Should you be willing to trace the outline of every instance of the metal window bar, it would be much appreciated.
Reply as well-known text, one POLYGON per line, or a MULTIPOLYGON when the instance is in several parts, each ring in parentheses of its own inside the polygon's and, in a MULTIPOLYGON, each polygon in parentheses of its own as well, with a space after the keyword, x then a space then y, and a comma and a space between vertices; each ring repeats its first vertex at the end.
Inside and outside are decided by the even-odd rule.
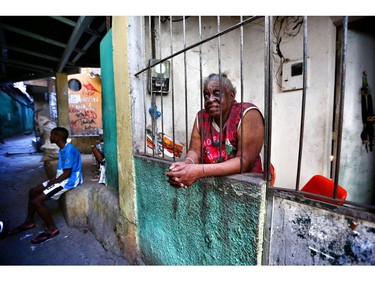
MULTIPOLYGON (((244 41, 243 26, 240 26, 240 84, 241 104, 241 118, 243 115, 243 103, 244 89, 243 82, 244 78, 243 71, 243 55, 244 47, 243 49, 244 41)), ((243 152, 243 145, 242 145, 241 144, 241 149, 240 168, 240 173, 243 173, 243 156, 242 158, 243 152)), ((243 144, 243 138, 244 127, 245 126, 241 125, 241 143, 243 144)), ((242 18, 244 17, 240 16, 240 22, 244 19, 242 18)))
MULTIPOLYGON (((154 145, 153 154, 154 158, 158 153, 157 129, 156 126, 157 126, 156 117, 156 95, 154 91, 152 89, 152 81, 153 80, 149 79, 149 86, 151 97, 151 109, 152 109, 151 113, 152 133, 153 141, 154 145)), ((154 33, 155 27, 153 18, 152 15, 149 19, 149 30, 151 49, 151 58, 155 58, 156 57, 155 44, 155 35, 154 33)))
POLYGON ((307 79, 306 79, 308 74, 307 59, 307 17, 305 16, 303 20, 303 74, 303 79, 302 102, 301 114, 300 129, 299 147, 298 156, 298 161, 297 170, 296 183, 295 190, 299 190, 299 186, 301 169, 302 157, 302 153, 304 137, 305 112, 306 104, 306 95, 307 79))
MULTIPOLYGON (((200 94, 201 92, 200 99, 200 108, 203 108, 204 104, 203 92, 202 87, 203 81, 202 62, 202 44, 200 44, 199 47, 199 61, 200 73, 199 71, 200 77, 200 94)), ((199 38, 201 42, 202 40, 202 20, 200 15, 199 17, 199 38)), ((201 162, 203 165, 203 146, 201 146, 201 162)), ((200 134, 201 143, 203 143, 203 136, 204 135, 200 134)), ((203 120, 203 117, 202 118, 203 120)))
POLYGON ((340 164, 341 151, 342 129, 343 123, 344 107, 345 89, 346 67, 346 61, 347 41, 348 19, 346 15, 343 19, 343 34, 341 58, 341 70, 340 85, 341 83, 340 92, 340 99, 339 103, 340 105, 339 109, 338 132, 337 142, 336 161, 335 172, 334 183, 334 187, 333 198, 335 198, 337 194, 340 164))
MULTIPOLYGON (((173 143, 176 143, 175 136, 175 118, 174 120, 175 114, 175 110, 174 106, 175 100, 174 86, 173 71, 173 56, 171 59, 171 65, 170 72, 171 70, 170 81, 171 88, 172 106, 172 137, 173 143)), ((173 22, 171 19, 170 22, 169 26, 170 32, 170 50, 171 56, 173 53, 173 43, 172 45, 173 39, 173 22)), ((175 156, 176 150, 175 146, 173 146, 173 161, 177 160, 176 159, 175 156)), ((169 17, 172 19, 172 16, 169 17)))
POLYGON ((270 174, 271 144, 271 136, 272 114, 272 68, 272 64, 271 60, 272 56, 272 49, 271 44, 272 40, 271 36, 272 18, 271 16, 265 16, 265 30, 264 34, 265 38, 264 67, 265 80, 264 91, 265 91, 264 95, 265 113, 264 111, 265 119, 265 131, 264 152, 264 178, 266 182, 266 187, 270 186, 269 185, 270 174))
MULTIPOLYGON (((222 83, 221 70, 221 36, 218 36, 217 39, 218 60, 218 67, 220 86, 219 90, 220 92, 220 119, 219 130, 220 128, 219 137, 219 149, 220 153, 219 162, 221 157, 222 151, 222 132, 223 128, 222 111, 222 86, 221 81, 222 83)), ((217 16, 217 33, 220 33, 220 16, 217 16)))
MULTIPOLYGON (((158 19, 158 23, 159 41, 159 59, 163 58, 162 57, 162 53, 161 42, 162 41, 161 36, 162 36, 161 31, 161 16, 159 16, 158 19)), ((161 114, 160 119, 161 117, 161 133, 162 133, 160 137, 161 137, 162 145, 161 149, 162 153, 162 157, 164 158, 163 140, 164 134, 164 114, 161 114)), ((161 107, 160 109, 162 113, 164 112, 163 93, 163 83, 160 83, 160 103, 161 107)), ((159 64, 159 72, 162 73, 162 64, 159 64)), ((158 134, 158 132, 154 132, 157 134, 158 134)))
MULTIPOLYGON (((144 116, 144 124, 147 124, 147 114, 146 101, 147 87, 147 83, 142 83, 143 91, 143 98, 144 116)), ((141 36, 140 38, 141 42, 141 46, 144 46, 145 48, 145 42, 144 40, 146 37, 144 28, 141 28, 141 36)), ((143 144, 143 151, 146 152, 147 148, 147 142, 146 140, 143 144)), ((146 126, 143 127, 145 127, 144 134, 144 139, 147 140, 147 135, 146 126)), ((146 77, 143 81, 147 81, 147 75, 147 73, 144 73, 144 77, 146 77)), ((146 52, 146 51, 143 47, 144 52, 146 52)), ((145 58, 146 58, 145 54, 144 57, 145 58)), ((144 26, 144 21, 143 24, 144 26)))
MULTIPOLYGON (((187 149, 185 150, 188 150, 188 141, 189 137, 188 132, 189 134, 188 127, 188 108, 187 85, 187 71, 186 54, 186 50, 184 53, 184 83, 185 103, 185 129, 186 145, 187 149)), ((184 15, 183 17, 183 39, 184 49, 186 49, 186 19, 184 15)))

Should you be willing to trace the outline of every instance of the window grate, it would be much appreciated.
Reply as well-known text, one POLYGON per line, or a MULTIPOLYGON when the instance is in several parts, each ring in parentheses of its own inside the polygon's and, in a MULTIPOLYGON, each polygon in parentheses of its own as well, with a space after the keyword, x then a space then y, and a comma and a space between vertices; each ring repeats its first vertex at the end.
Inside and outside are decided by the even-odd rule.
MULTIPOLYGON (((155 112, 160 107, 161 112, 160 121, 152 118, 152 133, 155 147, 150 155, 145 140, 142 152, 158 159, 165 159, 169 161, 179 161, 174 145, 167 156, 164 149, 158 150, 158 143, 162 143, 164 136, 169 134, 170 138, 174 144, 181 142, 182 134, 186 152, 189 145, 190 132, 196 112, 203 107, 202 87, 204 74, 208 67, 207 57, 209 57, 206 45, 216 45, 217 73, 221 74, 223 66, 223 56, 228 57, 228 52, 222 49, 228 43, 228 36, 232 36, 238 39, 238 74, 238 81, 241 104, 245 99, 245 81, 249 74, 246 65, 250 59, 246 49, 245 37, 251 35, 245 31, 245 27, 251 24, 259 24, 263 19, 264 37, 264 67, 263 72, 264 76, 263 111, 265 131, 263 154, 264 179, 271 179, 271 159, 273 83, 274 79, 273 58, 275 54, 273 46, 274 26, 273 17, 268 16, 262 17, 257 16, 245 17, 241 16, 237 23, 228 24, 225 17, 216 16, 216 32, 213 27, 207 36, 207 27, 202 22, 208 17, 181 17, 177 20, 173 20, 173 16, 165 17, 160 16, 156 17, 144 17, 148 27, 141 31, 141 40, 146 53, 147 60, 144 67, 135 73, 136 77, 148 77, 151 70, 160 66, 165 62, 170 62, 169 93, 163 94, 161 89, 159 94, 152 91, 148 95, 146 88, 152 89, 150 80, 148 87, 144 86, 143 106, 144 110, 145 139, 147 138, 147 125, 151 118, 147 113, 147 103, 151 97, 151 109, 155 112), (192 18, 196 19, 198 27, 197 36, 191 41, 193 25, 188 21, 192 18), (161 126, 161 134, 159 139, 157 126, 158 122, 161 126), (182 26, 179 30, 175 25, 182 26), (177 42, 180 47, 176 48, 177 42), (169 24, 164 23, 169 20, 169 24)), ((303 30, 302 63, 302 93, 298 148, 298 158, 294 191, 301 194, 307 194, 300 190, 301 172, 305 135, 307 84, 307 79, 309 75, 308 59, 309 55, 308 44, 308 18, 304 16, 302 22, 303 30)), ((334 190, 331 199, 336 200, 337 195, 340 167, 340 156, 344 105, 348 17, 343 17, 343 32, 341 56, 340 99, 339 105, 338 138, 336 149, 336 160, 334 170, 334 190)), ((345 200, 346 204, 354 206, 363 206, 367 209, 375 209, 368 205, 355 203, 345 200)), ((284 187, 273 187, 274 189, 284 190, 284 187)), ((220 128, 222 128, 222 122, 220 118, 220 128)), ((241 174, 243 164, 241 158, 241 174)), ((269 188, 269 180, 265 181, 269 188)), ((208 72, 215 72, 214 68, 208 72)), ((220 147, 222 142, 220 133, 220 147)))

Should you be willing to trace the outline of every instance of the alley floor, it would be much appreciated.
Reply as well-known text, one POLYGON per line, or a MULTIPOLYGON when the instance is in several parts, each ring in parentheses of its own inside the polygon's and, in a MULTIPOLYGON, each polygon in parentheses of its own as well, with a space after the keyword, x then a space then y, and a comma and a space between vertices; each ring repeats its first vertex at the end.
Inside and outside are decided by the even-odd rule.
MULTIPOLYGON (((68 226, 60 209, 57 201, 49 200, 47 204, 52 212, 54 220, 60 231, 59 235, 41 244, 35 245, 31 243, 31 239, 44 230, 45 226, 39 216, 35 215, 36 228, 14 235, 6 237, 0 241, 0 265, 128 265, 127 261, 121 257, 117 256, 103 248, 101 244, 97 241, 88 228, 73 228, 68 226)), ((5 143, 0 143, 0 174, 1 178, 0 191, 0 220, 5 221, 11 229, 22 223, 25 218, 26 212, 28 190, 47 179, 42 160, 43 154, 36 152, 32 144, 33 134, 23 134, 16 137, 5 139, 5 143)), ((89 179, 95 174, 95 167, 92 163, 91 155, 82 155, 84 176, 84 184, 100 184, 89 179)))

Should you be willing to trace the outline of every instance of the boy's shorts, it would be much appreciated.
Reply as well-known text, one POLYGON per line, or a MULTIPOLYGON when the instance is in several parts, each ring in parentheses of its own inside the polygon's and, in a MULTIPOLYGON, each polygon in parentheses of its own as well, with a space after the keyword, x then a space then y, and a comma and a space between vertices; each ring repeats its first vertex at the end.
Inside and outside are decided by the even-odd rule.
MULTIPOLYGON (((43 193, 49 197, 50 198, 56 200, 58 200, 62 194, 69 190, 69 189, 64 188, 61 184, 62 183, 56 183, 58 184, 54 184, 45 189, 44 189, 43 193)), ((46 181, 41 184, 45 187, 46 187, 49 181, 46 181)))

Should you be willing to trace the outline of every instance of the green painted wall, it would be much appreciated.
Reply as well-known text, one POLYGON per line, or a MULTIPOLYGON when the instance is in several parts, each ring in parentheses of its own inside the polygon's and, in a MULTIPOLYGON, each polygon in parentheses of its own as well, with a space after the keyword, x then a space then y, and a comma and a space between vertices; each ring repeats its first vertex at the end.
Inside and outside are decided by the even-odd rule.
POLYGON ((104 144, 105 142, 104 150, 106 162, 106 184, 111 187, 118 190, 118 172, 117 149, 116 119, 116 109, 114 83, 113 60, 112 33, 111 29, 103 39, 100 45, 101 76, 102 82, 102 108, 103 132, 104 144))
POLYGON ((165 174, 170 164, 168 164, 135 156, 136 172, 136 187, 138 216, 139 241, 142 260, 147 264, 170 265, 256 265, 260 263, 259 256, 261 252, 258 239, 263 233, 259 226, 263 224, 262 214, 264 202, 264 186, 261 178, 254 178, 251 184, 248 177, 244 180, 245 176, 238 175, 230 177, 212 177, 201 180, 188 189, 176 189, 170 186, 167 182, 165 174))
POLYGON ((23 132, 33 130, 33 115, 34 113, 33 109, 22 105, 13 99, 8 95, 0 90, 0 109, 1 107, 0 116, 0 134, 4 137, 10 137, 23 132))

